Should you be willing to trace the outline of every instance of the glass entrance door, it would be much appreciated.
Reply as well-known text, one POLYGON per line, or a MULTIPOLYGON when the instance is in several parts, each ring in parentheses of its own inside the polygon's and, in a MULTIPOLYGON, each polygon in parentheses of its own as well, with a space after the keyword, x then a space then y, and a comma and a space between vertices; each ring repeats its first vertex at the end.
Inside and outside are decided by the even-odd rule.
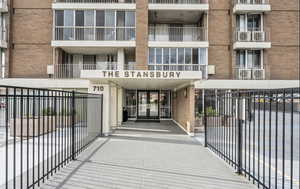
POLYGON ((138 119, 159 119, 159 91, 138 91, 138 119))

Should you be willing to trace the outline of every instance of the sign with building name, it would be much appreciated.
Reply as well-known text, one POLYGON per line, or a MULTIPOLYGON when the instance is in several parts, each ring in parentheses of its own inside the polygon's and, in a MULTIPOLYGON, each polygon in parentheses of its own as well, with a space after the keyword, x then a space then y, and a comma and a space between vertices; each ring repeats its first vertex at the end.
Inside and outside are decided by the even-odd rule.
POLYGON ((108 78, 106 79, 113 78, 123 78, 148 79, 201 79, 202 76, 201 71, 157 71, 137 70, 132 70, 126 71, 116 70, 112 71, 102 70, 83 70, 81 73, 81 77, 84 78, 108 78))

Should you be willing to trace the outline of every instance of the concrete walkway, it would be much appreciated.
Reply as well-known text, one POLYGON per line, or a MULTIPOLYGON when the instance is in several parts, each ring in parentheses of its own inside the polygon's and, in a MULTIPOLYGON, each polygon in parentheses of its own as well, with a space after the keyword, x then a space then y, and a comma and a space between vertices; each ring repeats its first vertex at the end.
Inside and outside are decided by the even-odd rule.
POLYGON ((52 177, 40 188, 57 188, 80 189, 78 188, 105 189, 162 189, 209 189, 213 188, 232 189, 240 189, 257 188, 244 178, 235 174, 233 170, 227 166, 225 162, 217 157, 215 155, 192 138, 188 136, 177 126, 172 122, 167 121, 159 123, 127 123, 121 128, 117 129, 112 136, 104 138, 99 138, 84 152, 78 158, 78 160, 73 162, 52 177))

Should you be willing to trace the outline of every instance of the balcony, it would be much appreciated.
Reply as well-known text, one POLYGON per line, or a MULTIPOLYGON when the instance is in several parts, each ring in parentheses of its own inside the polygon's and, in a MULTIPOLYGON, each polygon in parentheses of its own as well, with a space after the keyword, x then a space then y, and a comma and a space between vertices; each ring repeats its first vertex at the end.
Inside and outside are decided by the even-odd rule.
POLYGON ((265 78, 265 69, 259 68, 235 68, 234 71, 235 75, 235 79, 240 80, 264 80, 265 78))
POLYGON ((208 11, 209 9, 209 5, 208 0, 149 0, 149 10, 199 10, 208 11))
POLYGON ((70 27, 66 26, 56 26, 54 30, 54 39, 52 42, 52 46, 57 47, 61 46, 80 47, 135 47, 135 27, 97 27, 93 26, 89 27, 74 26, 70 27))
POLYGON ((51 7, 54 9, 106 9, 125 10, 133 10, 136 8, 135 1, 136 0, 55 0, 51 7))
POLYGON ((236 49, 260 49, 271 48, 270 35, 270 33, 268 29, 264 29, 263 31, 259 29, 255 30, 247 31, 242 31, 238 29, 234 32, 233 39, 234 43, 233 48, 236 49))
POLYGON ((206 28, 198 27, 160 27, 150 26, 149 29, 149 47, 208 47, 208 41, 207 30, 206 28))
POLYGON ((8 12, 8 7, 7 0, 0 0, 0 12, 8 12))
POLYGON ((271 6, 269 2, 269 0, 234 0, 234 4, 233 11, 235 13, 239 13, 256 12, 266 12, 271 11, 271 6))

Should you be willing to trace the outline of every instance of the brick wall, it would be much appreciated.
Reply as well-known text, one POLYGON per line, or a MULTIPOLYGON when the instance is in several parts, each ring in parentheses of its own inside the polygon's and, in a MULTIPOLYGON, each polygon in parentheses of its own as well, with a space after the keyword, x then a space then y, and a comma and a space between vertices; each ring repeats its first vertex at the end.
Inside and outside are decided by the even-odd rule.
POLYGON ((148 58, 148 0, 137 0, 136 3, 136 64, 139 69, 143 69, 147 70, 148 58))
POLYGON ((184 88, 173 93, 172 98, 172 111, 173 119, 177 122, 188 132, 194 132, 195 111, 195 92, 194 87, 190 86, 191 87, 184 88))
POLYGON ((13 48, 10 49, 11 56, 10 61, 10 77, 19 78, 19 77, 32 78, 44 78, 48 77, 46 70, 48 64, 52 64, 52 49, 51 45, 52 33, 52 17, 51 0, 42 0, 44 1, 36 0, 14 0, 13 3, 14 12, 12 15, 12 40, 13 48))

